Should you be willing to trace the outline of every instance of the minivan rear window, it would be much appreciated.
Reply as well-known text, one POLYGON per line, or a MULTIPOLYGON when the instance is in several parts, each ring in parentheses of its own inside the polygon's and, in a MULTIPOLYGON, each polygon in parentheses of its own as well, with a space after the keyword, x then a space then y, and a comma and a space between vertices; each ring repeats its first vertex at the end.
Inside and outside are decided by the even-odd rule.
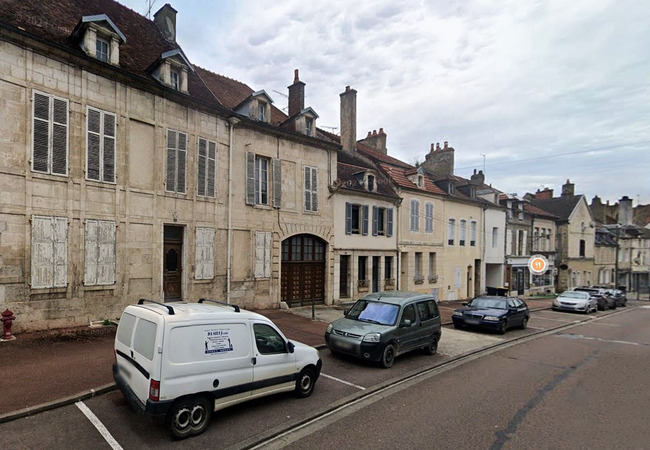
POLYGON ((131 341, 133 333, 133 330, 136 319, 136 317, 128 313, 124 313, 119 323, 117 334, 117 340, 121 343, 131 348, 131 341))
POLYGON ((134 350, 149 360, 153 360, 155 339, 156 335, 157 327, 156 323, 146 320, 141 318, 137 323, 134 338, 134 350))

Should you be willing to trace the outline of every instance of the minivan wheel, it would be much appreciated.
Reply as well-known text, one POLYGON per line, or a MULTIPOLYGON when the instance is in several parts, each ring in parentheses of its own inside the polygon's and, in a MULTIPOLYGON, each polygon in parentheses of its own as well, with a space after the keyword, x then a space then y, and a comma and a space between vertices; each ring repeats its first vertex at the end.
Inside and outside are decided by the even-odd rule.
POLYGON ((212 409, 208 400, 200 396, 195 397, 190 397, 179 400, 174 403, 167 414, 166 422, 172 437, 176 439, 182 439, 200 434, 207 428, 212 414, 212 409))
POLYGON ((395 348, 393 344, 387 344, 382 354, 381 363, 382 367, 387 369, 393 366, 395 355, 395 348))
POLYGON ((300 373, 296 382, 296 386, 295 391, 296 396, 300 398, 305 398, 310 396, 313 391, 316 379, 314 370, 310 368, 304 368, 300 373))
POLYGON ((424 348, 425 352, 429 355, 434 355, 437 353, 438 343, 438 339, 434 334, 430 339, 428 346, 424 348))

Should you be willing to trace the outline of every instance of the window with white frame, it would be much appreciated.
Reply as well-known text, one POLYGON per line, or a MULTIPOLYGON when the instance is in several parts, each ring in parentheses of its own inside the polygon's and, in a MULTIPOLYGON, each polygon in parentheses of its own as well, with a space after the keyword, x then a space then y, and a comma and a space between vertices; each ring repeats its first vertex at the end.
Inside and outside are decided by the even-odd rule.
POLYGON ((456 219, 450 218, 448 220, 448 228, 447 233, 448 241, 448 245, 453 246, 455 243, 456 223, 456 219))
POLYGON ((270 159, 263 157, 256 157, 255 162, 255 204, 268 205, 268 184, 270 159))
POLYGON ((254 274, 255 278, 271 278, 271 258, 272 236, 272 232, 255 232, 255 251, 254 274))
POLYGON ((318 212, 318 169, 314 167, 304 166, 304 205, 305 211, 318 212))
POLYGON ((492 230, 492 248, 496 248, 498 244, 498 227, 493 227, 492 230))
POLYGON ((167 130, 167 153, 166 176, 166 189, 168 192, 185 193, 185 180, 187 144, 187 134, 173 130, 167 130))
POLYGON ((314 120, 310 117, 306 117, 305 120, 305 134, 308 136, 312 136, 313 134, 313 128, 314 120))
POLYGON ((260 101, 258 101, 258 103, 257 120, 262 121, 266 121, 267 103, 260 101))
POLYGON ((476 246, 476 238, 477 226, 477 222, 475 221, 471 221, 470 224, 470 246, 476 246))
POLYGON ((433 203, 426 203, 425 208, 425 232, 429 233, 433 233, 434 229, 434 219, 433 221, 434 215, 434 207, 433 203))
POLYGON ((68 127, 69 105, 68 100, 34 91, 33 96, 32 171, 66 176, 68 172, 68 127))
POLYGON ((87 107, 87 144, 86 167, 86 179, 112 183, 115 183, 116 152, 116 118, 115 114, 100 110, 92 107, 87 107))
POLYGON ((108 221, 88 219, 85 224, 84 249, 85 258, 84 263, 85 268, 84 273, 84 286, 90 286, 111 285, 115 284, 116 259, 116 223, 113 221, 108 221))
POLYGON ((410 231, 419 231, 419 200, 411 200, 410 205, 410 231))
POLYGON ((467 229, 467 221, 464 219, 460 219, 459 226, 459 245, 461 246, 465 246, 466 241, 467 229))
POLYGON ((110 62, 110 43, 106 40, 97 36, 96 41, 96 58, 102 61, 106 62, 110 62))
POLYGON ((196 234, 195 257, 195 279, 200 280, 209 280, 214 278, 215 268, 214 248, 215 238, 215 229, 210 227, 196 227, 196 234))
POLYGON ((216 142, 198 137, 198 144, 197 177, 197 194, 200 196, 215 197, 216 167, 216 152, 217 146, 216 142))
POLYGON ((251 205, 270 205, 272 192, 273 207, 280 208, 281 204, 282 182, 281 183, 282 160, 278 158, 273 159, 250 152, 246 153, 246 175, 247 179, 246 190, 246 204, 251 205), (272 174, 272 191, 270 185, 271 181, 272 174))
POLYGON ((31 251, 31 289, 46 288, 67 287, 67 218, 55 217, 32 216, 31 251))

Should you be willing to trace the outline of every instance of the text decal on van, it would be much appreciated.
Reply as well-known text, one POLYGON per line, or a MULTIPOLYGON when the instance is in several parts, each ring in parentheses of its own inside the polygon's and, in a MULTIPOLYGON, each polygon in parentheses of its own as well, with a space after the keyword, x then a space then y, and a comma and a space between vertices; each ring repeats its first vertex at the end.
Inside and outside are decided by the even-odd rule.
POLYGON ((231 352, 234 350, 230 336, 230 328, 218 329, 206 330, 204 331, 205 335, 204 343, 205 349, 205 354, 209 354, 231 352))

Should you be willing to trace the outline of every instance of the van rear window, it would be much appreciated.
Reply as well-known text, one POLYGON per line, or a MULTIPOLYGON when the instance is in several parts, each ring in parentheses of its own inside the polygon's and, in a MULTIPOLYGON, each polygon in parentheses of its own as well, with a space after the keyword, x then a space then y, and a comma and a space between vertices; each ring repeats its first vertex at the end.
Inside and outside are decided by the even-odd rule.
POLYGON ((133 333, 133 330, 136 319, 136 317, 128 313, 124 313, 121 318, 118 328, 117 333, 117 340, 121 343, 131 348, 131 341, 133 333))
POLYGON ((153 360, 155 341, 157 327, 156 323, 146 320, 141 318, 137 323, 134 338, 134 350, 149 360, 153 360))

